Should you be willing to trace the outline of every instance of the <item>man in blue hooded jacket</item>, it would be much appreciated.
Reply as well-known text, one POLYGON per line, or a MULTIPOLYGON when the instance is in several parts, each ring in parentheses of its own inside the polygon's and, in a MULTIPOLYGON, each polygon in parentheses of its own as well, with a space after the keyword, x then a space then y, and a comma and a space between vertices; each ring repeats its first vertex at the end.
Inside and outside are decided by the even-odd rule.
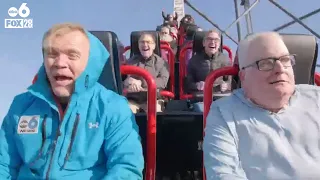
POLYGON ((91 34, 85 31, 81 26, 73 24, 62 24, 52 27, 45 35, 43 41, 44 65, 40 68, 36 81, 28 88, 28 92, 16 96, 3 122, 0 132, 0 179, 70 179, 115 180, 120 179, 133 180, 142 179, 142 174, 144 163, 140 138, 134 116, 131 111, 125 98, 103 87, 97 81, 109 56, 109 54, 101 42, 91 34))

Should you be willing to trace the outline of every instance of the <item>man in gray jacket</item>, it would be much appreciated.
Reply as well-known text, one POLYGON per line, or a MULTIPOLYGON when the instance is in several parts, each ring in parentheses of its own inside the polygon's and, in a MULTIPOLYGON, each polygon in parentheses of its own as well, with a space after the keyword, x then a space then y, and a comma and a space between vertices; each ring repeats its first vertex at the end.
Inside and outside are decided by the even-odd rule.
MULTIPOLYGON (((154 53, 155 47, 155 37, 151 34, 146 33, 141 35, 139 39, 139 48, 140 54, 134 56, 128 60, 127 64, 140 67, 146 70, 154 77, 158 90, 162 90, 166 88, 169 78, 169 70, 168 63, 159 56, 154 53)), ((124 85, 128 92, 127 97, 128 98, 130 107, 133 113, 137 113, 141 109, 145 111, 147 110, 147 84, 145 80, 141 77, 134 76, 130 75, 124 80, 124 85)), ((157 112, 161 112, 163 107, 163 101, 158 99, 157 104, 157 112)))
POLYGON ((204 161, 207 179, 212 180, 292 180, 311 180, 320 179, 320 150, 319 146, 320 138, 320 98, 320 87, 309 85, 296 85, 292 66, 295 65, 295 56, 290 54, 281 37, 276 32, 265 32, 252 35, 239 44, 239 65, 241 70, 239 74, 242 85, 241 89, 236 90, 232 95, 214 102, 207 117, 204 142, 204 161))

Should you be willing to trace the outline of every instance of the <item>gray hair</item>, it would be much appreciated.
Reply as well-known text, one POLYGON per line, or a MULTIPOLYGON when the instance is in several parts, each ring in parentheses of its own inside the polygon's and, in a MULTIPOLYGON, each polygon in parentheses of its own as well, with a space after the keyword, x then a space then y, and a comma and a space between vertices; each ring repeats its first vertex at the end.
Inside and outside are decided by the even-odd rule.
POLYGON ((241 69, 246 66, 247 66, 246 62, 248 58, 249 51, 251 43, 263 37, 271 37, 278 38, 282 40, 284 40, 283 39, 279 33, 270 31, 272 32, 262 32, 251 34, 248 35, 245 39, 241 40, 238 46, 238 56, 239 68, 241 69))

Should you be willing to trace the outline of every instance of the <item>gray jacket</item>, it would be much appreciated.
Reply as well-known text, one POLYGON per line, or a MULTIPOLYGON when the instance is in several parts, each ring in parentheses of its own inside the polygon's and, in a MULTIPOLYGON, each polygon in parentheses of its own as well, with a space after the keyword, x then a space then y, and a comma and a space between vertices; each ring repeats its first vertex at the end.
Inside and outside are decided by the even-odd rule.
MULTIPOLYGON (((168 63, 159 56, 155 54, 150 57, 150 58, 145 60, 141 55, 136 55, 129 59, 127 64, 140 67, 148 71, 155 79, 157 86, 158 89, 165 89, 167 85, 169 78, 169 68, 168 63)), ((146 81, 141 77, 134 76, 130 76, 136 79, 142 80, 142 87, 145 88, 147 87, 146 81)))

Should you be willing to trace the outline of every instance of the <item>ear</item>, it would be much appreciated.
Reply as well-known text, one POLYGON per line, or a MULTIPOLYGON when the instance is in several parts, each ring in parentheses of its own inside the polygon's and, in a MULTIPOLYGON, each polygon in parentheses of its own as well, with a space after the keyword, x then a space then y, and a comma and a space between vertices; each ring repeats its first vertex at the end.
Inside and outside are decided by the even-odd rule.
POLYGON ((240 81, 243 82, 245 78, 245 70, 240 70, 238 76, 239 74, 240 81))

